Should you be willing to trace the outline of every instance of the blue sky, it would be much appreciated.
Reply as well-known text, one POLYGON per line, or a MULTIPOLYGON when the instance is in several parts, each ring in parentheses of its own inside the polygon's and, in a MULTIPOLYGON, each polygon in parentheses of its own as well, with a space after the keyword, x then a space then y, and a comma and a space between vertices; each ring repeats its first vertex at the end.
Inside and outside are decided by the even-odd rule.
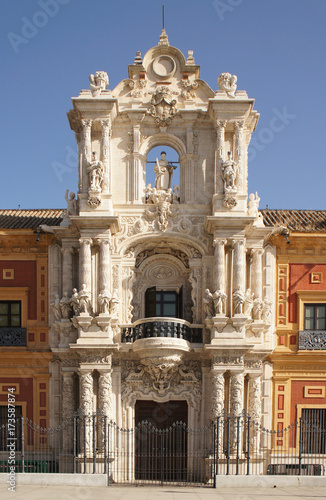
MULTIPOLYGON (((326 209, 325 196, 325 181, 326 105, 325 92, 326 2, 322 0, 165 0, 165 24, 170 44, 179 48, 186 56, 189 49, 193 50, 196 63, 201 66, 201 77, 216 91, 218 74, 226 71, 238 76, 238 90, 246 90, 249 96, 256 99, 255 109, 261 114, 249 154, 249 192, 258 191, 262 208, 326 209)), ((111 90, 128 75, 128 64, 132 64, 137 50, 143 54, 158 43, 161 27, 161 0, 1 0, 0 9, 2 78, 0 82, 1 110, 0 132, 2 171, 0 208, 59 208, 67 206, 64 197, 66 189, 77 191, 76 147, 74 134, 70 129, 66 114, 72 107, 70 97, 78 95, 80 90, 89 86, 88 75, 98 70, 108 71, 111 90)))

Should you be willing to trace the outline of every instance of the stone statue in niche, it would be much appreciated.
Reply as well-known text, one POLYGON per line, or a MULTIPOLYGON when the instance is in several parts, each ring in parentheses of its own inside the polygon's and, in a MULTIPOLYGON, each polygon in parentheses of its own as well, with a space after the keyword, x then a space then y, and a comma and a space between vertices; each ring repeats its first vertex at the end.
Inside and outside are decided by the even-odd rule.
POLYGON ((56 294, 54 303, 51 304, 53 310, 54 316, 56 321, 61 321, 62 317, 60 305, 60 298, 58 294, 56 294))
POLYGON ((162 190, 166 191, 170 189, 172 182, 173 172, 177 167, 170 164, 166 158, 166 152, 162 151, 160 160, 156 159, 156 163, 154 169, 156 175, 155 184, 155 188, 158 190, 162 190))
POLYGON ((227 297, 227 296, 224 292, 222 286, 220 285, 213 295, 215 314, 218 315, 223 315, 224 313, 224 307, 227 297))
POLYGON ((228 153, 228 158, 222 165, 222 176, 224 184, 224 192, 228 194, 229 193, 236 193, 237 191, 236 183, 237 171, 237 167, 236 163, 232 160, 232 155, 230 151, 228 153))
POLYGON ((64 291, 64 295, 60 301, 60 305, 61 313, 63 319, 68 319, 70 318, 70 314, 72 309, 71 304, 71 300, 69 296, 68 298, 68 293, 64 291))
POLYGON ((214 307, 214 303, 213 296, 209 289, 206 289, 205 291, 205 295, 203 299, 203 308, 207 318, 211 318, 214 316, 215 312, 214 307))
POLYGON ((219 90, 222 91, 226 92, 227 96, 231 98, 235 98, 235 93, 237 89, 237 85, 236 84, 237 80, 237 76, 236 75, 232 75, 229 73, 223 73, 218 76, 218 81, 219 90))
POLYGON ((233 297, 233 306, 234 314, 243 314, 243 308, 245 301, 245 297, 240 287, 238 287, 237 290, 236 289, 233 293, 232 299, 233 297))
POLYGON ((88 205, 92 208, 98 207, 101 203, 101 197, 102 185, 104 178, 104 168, 103 163, 96 158, 96 154, 94 151, 92 155, 92 161, 88 164, 87 170, 89 177, 89 187, 88 194, 89 196, 87 201, 88 205))
POLYGON ((74 288, 73 291, 71 299, 71 302, 70 302, 75 316, 78 316, 79 314, 79 303, 78 292, 76 288, 74 288))
POLYGON ((82 287, 78 295, 79 303, 79 307, 80 313, 84 313, 89 314, 91 313, 91 293, 87 290, 86 285, 87 284, 82 284, 82 287))
POLYGON ((103 314, 109 314, 110 304, 111 297, 109 292, 107 289, 103 288, 98 296, 98 300, 100 308, 100 313, 103 314))
POLYGON ((101 91, 106 89, 109 83, 109 79, 107 73, 103 71, 96 71, 94 76, 92 73, 89 77, 90 85, 90 89, 92 92, 92 97, 96 97, 101 94, 101 91))
POLYGON ((272 308, 272 302, 267 299, 269 298, 265 297, 263 301, 262 308, 261 318, 265 323, 269 323, 271 322, 272 308))
POLYGON ((92 160, 89 164, 87 169, 89 176, 89 184, 90 190, 101 190, 101 186, 104 176, 104 172, 103 163, 96 158, 96 152, 92 152, 92 160))
POLYGON ((249 318, 251 318, 252 314, 253 304, 253 300, 254 294, 252 293, 250 288, 249 288, 246 290, 245 297, 244 314, 249 318))

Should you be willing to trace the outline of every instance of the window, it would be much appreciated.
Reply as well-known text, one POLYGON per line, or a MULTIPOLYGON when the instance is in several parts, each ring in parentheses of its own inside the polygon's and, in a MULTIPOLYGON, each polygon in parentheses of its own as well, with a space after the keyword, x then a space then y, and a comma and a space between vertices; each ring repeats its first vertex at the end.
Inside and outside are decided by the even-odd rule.
POLYGON ((326 304, 305 304, 304 309, 304 330, 326 330, 326 304))
POLYGON ((301 433, 302 445, 302 449, 303 453, 308 453, 325 454, 326 450, 325 446, 326 442, 326 409, 310 409, 302 409, 301 433))
POLYGON ((21 327, 21 305, 20 301, 0 301, 0 327, 21 327))
POLYGON ((145 317, 171 317, 182 318, 182 288, 178 294, 176 291, 161 290, 157 290, 156 287, 151 287, 146 290, 145 297, 145 317))

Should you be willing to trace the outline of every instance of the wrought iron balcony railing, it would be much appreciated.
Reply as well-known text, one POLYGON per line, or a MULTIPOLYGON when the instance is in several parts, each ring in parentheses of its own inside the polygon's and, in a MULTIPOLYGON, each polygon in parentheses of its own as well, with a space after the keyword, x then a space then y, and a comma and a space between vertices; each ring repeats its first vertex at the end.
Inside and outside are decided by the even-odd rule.
POLYGON ((326 331, 316 330, 307 330, 303 331, 299 331, 299 339, 298 350, 326 350, 326 331))
POLYGON ((26 337, 26 328, 14 327, 0 327, 0 347, 7 346, 27 346, 26 337))
POLYGON ((139 320, 129 327, 123 327, 122 330, 121 341, 125 343, 128 342, 132 343, 137 340, 147 338, 154 338, 158 337, 175 338, 183 339, 191 343, 203 343, 202 332, 202 328, 192 325, 183 319, 174 318, 154 317, 156 318, 148 318, 139 320))

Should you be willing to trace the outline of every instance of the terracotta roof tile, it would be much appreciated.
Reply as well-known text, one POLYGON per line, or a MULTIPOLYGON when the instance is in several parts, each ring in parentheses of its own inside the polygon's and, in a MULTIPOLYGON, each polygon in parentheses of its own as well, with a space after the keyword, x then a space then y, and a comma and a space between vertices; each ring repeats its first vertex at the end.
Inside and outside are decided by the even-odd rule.
POLYGON ((0 210, 0 229, 35 229, 42 224, 50 226, 59 226, 62 220, 63 209, 44 209, 22 210, 19 209, 15 210, 5 209, 7 210, 0 210))
POLYGON ((297 232, 321 232, 326 231, 326 211, 318 210, 276 210, 264 209, 259 211, 263 214, 265 226, 274 226, 285 225, 290 231, 297 232))

